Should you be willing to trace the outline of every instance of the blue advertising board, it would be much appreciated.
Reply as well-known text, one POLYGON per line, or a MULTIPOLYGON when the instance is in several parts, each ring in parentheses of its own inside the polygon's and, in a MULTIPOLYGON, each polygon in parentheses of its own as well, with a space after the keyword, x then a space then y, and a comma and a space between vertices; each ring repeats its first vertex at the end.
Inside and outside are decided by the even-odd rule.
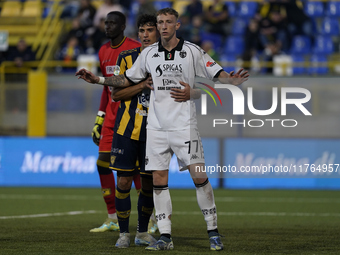
MULTIPOLYGON (((0 137, 0 186, 26 186, 81 187, 100 187, 96 164, 98 152, 98 147, 94 145, 91 138, 67 137, 43 138, 9 137, 0 137)), ((177 161, 173 156, 169 169, 169 188, 195 188, 188 171, 179 172, 178 168, 177 161)), ((201 139, 206 152, 207 161, 211 164, 219 160, 218 147, 218 139, 201 139)), ((211 178, 212 187, 217 187, 218 183, 217 179, 211 178)))
POLYGON ((224 173, 224 187, 233 189, 237 188, 242 189, 263 189, 274 188, 279 189, 283 188, 292 189, 340 189, 340 140, 304 139, 229 139, 224 141, 224 166, 229 166, 224 173))
MULTIPOLYGON (((223 145, 223 158, 220 160, 220 140, 213 138, 202 139, 206 162, 206 169, 210 181, 213 187, 217 189, 219 182, 218 176, 223 178, 224 188, 233 189, 340 189, 340 140, 300 139, 225 139, 223 145)), ((0 186, 88 187, 100 187, 96 164, 98 152, 98 147, 93 144, 91 138, 67 137, 47 138, 3 137, 0 140, 0 186)), ((169 168, 169 188, 195 188, 188 171, 179 172, 176 156, 171 161, 169 168)))

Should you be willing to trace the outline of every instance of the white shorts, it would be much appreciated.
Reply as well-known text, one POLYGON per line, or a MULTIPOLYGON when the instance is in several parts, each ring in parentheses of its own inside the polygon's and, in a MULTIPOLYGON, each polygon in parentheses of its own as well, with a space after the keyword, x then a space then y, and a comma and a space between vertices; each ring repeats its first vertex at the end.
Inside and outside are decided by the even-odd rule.
POLYGON ((145 171, 160 170, 168 170, 171 159, 174 153, 177 158, 180 170, 186 170, 189 165, 201 163, 205 163, 203 147, 199 133, 197 129, 193 128, 193 129, 180 130, 174 131, 167 131, 153 130, 147 129, 146 151, 145 166, 145 171))

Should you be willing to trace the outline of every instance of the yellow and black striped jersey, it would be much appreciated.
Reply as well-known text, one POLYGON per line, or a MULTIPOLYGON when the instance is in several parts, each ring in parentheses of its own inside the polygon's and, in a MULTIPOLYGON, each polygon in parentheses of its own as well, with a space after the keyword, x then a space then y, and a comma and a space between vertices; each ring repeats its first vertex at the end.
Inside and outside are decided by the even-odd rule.
MULTIPOLYGON (((115 126, 115 132, 120 135, 127 137, 134 140, 146 141, 146 122, 149 104, 150 94, 150 89, 145 89, 140 93, 134 96, 133 96, 131 100, 121 101, 117 114, 115 126)), ((134 49, 128 50, 121 52, 117 60, 117 64, 120 68, 120 74, 124 74, 125 71, 131 67, 139 55, 140 53, 140 47, 134 49)))

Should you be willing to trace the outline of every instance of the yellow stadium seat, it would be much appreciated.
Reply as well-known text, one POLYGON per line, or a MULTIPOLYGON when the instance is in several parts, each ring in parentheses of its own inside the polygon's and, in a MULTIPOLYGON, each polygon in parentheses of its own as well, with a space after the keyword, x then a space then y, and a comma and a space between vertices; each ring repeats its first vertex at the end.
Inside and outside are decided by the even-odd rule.
POLYGON ((183 14, 184 14, 185 9, 187 5, 189 5, 191 1, 189 0, 175 0, 173 4, 173 8, 178 12, 180 16, 183 14))
POLYGON ((41 17, 42 9, 42 7, 40 1, 25 1, 24 4, 22 14, 23 17, 41 17))
POLYGON ((7 1, 5 2, 4 2, 2 7, 1 14, 0 12, 1 17, 15 17, 20 16, 21 12, 21 8, 22 8, 21 2, 17 1, 7 1))

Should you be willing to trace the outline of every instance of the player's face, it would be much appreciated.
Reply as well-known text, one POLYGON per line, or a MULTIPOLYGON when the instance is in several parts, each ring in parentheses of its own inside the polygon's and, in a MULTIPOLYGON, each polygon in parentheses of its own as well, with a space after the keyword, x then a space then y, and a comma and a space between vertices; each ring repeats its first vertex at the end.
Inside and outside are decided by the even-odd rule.
POLYGON ((144 25, 139 27, 138 32, 138 36, 142 44, 143 49, 144 48, 156 42, 158 38, 157 34, 157 30, 155 26, 151 26, 151 25, 146 24, 144 25))
POLYGON ((122 24, 122 21, 121 21, 119 16, 115 15, 107 15, 106 19, 105 20, 105 32, 107 37, 111 39, 113 39, 117 37, 122 34, 125 28, 125 25, 122 24))
POLYGON ((176 17, 173 15, 167 14, 169 15, 167 15, 162 14, 157 16, 157 28, 162 38, 162 39, 169 40, 175 35, 176 31, 180 26, 180 25, 179 21, 178 23, 176 17))

